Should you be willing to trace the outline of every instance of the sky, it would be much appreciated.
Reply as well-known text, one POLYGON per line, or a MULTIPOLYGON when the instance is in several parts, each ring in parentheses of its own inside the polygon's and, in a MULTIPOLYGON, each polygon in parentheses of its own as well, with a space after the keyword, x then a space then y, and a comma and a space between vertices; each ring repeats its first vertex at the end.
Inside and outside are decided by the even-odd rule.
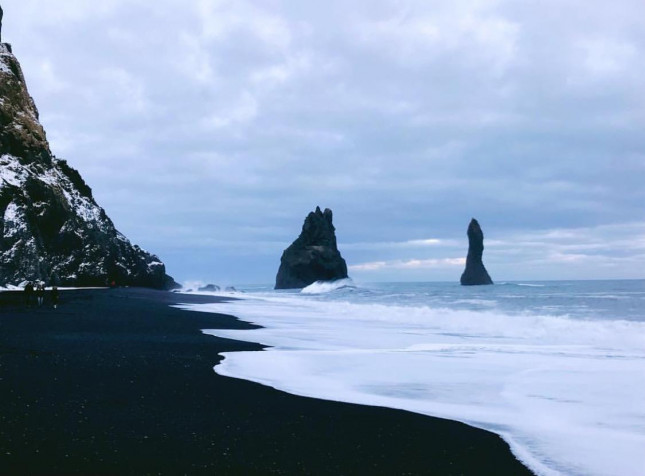
POLYGON ((299 235, 305 216, 317 206, 333 209, 339 248, 355 281, 458 281, 467 251, 466 229, 472 216, 479 220, 485 235, 484 262, 493 280, 592 279, 645 278, 645 4, 640 0, 567 0, 339 1, 113 0, 91 1, 1 0, 4 16, 2 35, 20 61, 54 154, 79 170, 118 229, 133 242, 158 255, 176 280, 229 284, 273 283, 282 251, 299 235))

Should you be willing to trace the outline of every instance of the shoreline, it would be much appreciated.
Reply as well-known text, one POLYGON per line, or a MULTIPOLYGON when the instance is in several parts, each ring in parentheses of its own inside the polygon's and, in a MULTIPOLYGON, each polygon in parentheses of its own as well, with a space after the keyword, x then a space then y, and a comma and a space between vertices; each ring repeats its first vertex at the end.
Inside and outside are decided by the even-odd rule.
POLYGON ((137 474, 151 473, 176 474, 533 474, 514 457, 506 443, 497 435, 455 421, 429 417, 406 411, 344 403, 297 396, 244 380, 221 376, 212 369, 222 358, 221 353, 263 349, 261 345, 203 335, 202 329, 254 329, 252 325, 229 315, 201 313, 176 309, 172 304, 221 302, 222 298, 133 288, 61 291, 59 307, 26 308, 21 292, 0 292, 0 473, 137 474))

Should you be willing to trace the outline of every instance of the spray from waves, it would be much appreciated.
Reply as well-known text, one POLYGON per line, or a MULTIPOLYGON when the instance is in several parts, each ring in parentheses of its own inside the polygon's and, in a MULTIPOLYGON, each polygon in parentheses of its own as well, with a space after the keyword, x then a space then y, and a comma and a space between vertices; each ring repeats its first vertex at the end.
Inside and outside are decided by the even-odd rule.
POLYGON ((351 278, 344 279, 332 281, 317 281, 308 286, 301 290, 301 294, 324 294, 329 293, 340 290, 352 289, 356 289, 355 285, 351 278))
MULTIPOLYGON (((405 341, 412 345, 429 338, 461 342, 467 341, 510 344, 529 345, 593 345, 605 352, 614 349, 637 351, 645 357, 645 322, 612 319, 602 320, 588 320, 572 318, 565 315, 555 315, 531 313, 520 314, 508 313, 496 309, 476 310, 453 309, 445 306, 405 305, 365 302, 358 303, 345 300, 324 302, 302 298, 296 295, 267 296, 246 295, 243 300, 213 305, 199 305, 187 308, 209 312, 226 312, 267 327, 285 326, 286 328, 301 329, 311 325, 331 327, 344 331, 334 335, 337 341, 346 341, 347 348, 357 348, 361 345, 350 331, 352 326, 362 329, 363 335, 388 329, 387 336, 372 340, 367 348, 388 347, 392 344, 389 337, 397 334, 405 337, 405 341)), ((248 331, 230 331, 239 333, 238 337, 241 341, 248 331)), ((279 348, 280 343, 271 341, 271 345, 279 348)))
POLYGON ((240 292, 233 286, 227 286, 212 284, 208 284, 202 281, 187 281, 183 283, 179 292, 189 294, 219 295, 225 295, 236 294, 240 292))

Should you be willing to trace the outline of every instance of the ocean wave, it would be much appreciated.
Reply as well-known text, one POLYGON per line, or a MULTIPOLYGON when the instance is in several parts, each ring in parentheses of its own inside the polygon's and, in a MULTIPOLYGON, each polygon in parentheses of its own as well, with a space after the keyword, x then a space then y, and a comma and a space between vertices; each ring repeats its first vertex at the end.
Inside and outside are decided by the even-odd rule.
POLYGON ((301 294, 324 294, 334 292, 339 290, 348 289, 356 289, 355 285, 351 278, 344 279, 331 281, 317 281, 306 287, 301 290, 301 294))
POLYGON ((236 294, 242 292, 238 290, 233 286, 224 286, 213 284, 208 284, 202 281, 185 281, 179 290, 176 290, 176 292, 187 294, 216 295, 227 295, 236 294))
POLYGON ((546 285, 545 284, 525 283, 505 282, 501 282, 496 285, 501 286, 510 286, 529 287, 546 287, 546 285))
MULTIPOLYGON (((270 346, 267 351, 226 353, 224 362, 215 367, 216 373, 257 382, 299 395, 398 408, 456 420, 497 432, 511 444, 513 452, 539 474, 633 474, 645 443, 645 430, 635 422, 645 421, 645 403, 633 396, 642 393, 642 377, 645 365, 645 322, 618 320, 588 320, 544 313, 509 314, 496 309, 458 309, 428 305, 402 306, 396 303, 354 302, 356 294, 330 294, 349 283, 316 283, 313 288, 340 299, 325 299, 296 294, 247 299, 229 303, 190 306, 193 310, 228 313, 263 327, 255 330, 204 330, 208 334, 239 340, 250 340, 270 346)), ((542 309, 547 301, 536 302, 542 309)))

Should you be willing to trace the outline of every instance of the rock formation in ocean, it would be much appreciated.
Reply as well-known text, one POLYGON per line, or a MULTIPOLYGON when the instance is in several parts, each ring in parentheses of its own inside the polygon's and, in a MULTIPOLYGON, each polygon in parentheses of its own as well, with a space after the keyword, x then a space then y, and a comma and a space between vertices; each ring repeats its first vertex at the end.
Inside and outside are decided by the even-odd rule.
POLYGON ((487 285, 494 284, 483 264, 482 257, 484 247, 483 242, 484 238, 482 230, 477 220, 473 218, 470 223, 467 232, 469 242, 469 246, 465 269, 461 277, 461 285, 487 285))
POLYGON ((93 198, 92 191, 78 172, 65 161, 55 158, 52 154, 33 99, 29 95, 19 62, 13 54, 9 44, 0 43, 0 286, 20 283, 26 280, 42 280, 51 284, 74 286, 106 285, 113 282, 118 285, 142 286, 163 289, 175 287, 177 283, 165 273, 165 265, 155 256, 134 245, 115 228, 114 224, 93 198))
POLYGON ((285 289, 302 288, 320 280, 335 280, 347 278, 347 266, 345 261, 338 250, 335 233, 335 229, 332 223, 332 211, 326 208, 323 213, 318 206, 315 211, 310 213, 305 219, 300 236, 283 252, 279 269, 276 278, 275 289, 285 289))
POLYGON ((221 287, 217 285, 213 284, 208 284, 206 285, 198 288, 198 291, 203 292, 216 292, 221 290, 221 287))

